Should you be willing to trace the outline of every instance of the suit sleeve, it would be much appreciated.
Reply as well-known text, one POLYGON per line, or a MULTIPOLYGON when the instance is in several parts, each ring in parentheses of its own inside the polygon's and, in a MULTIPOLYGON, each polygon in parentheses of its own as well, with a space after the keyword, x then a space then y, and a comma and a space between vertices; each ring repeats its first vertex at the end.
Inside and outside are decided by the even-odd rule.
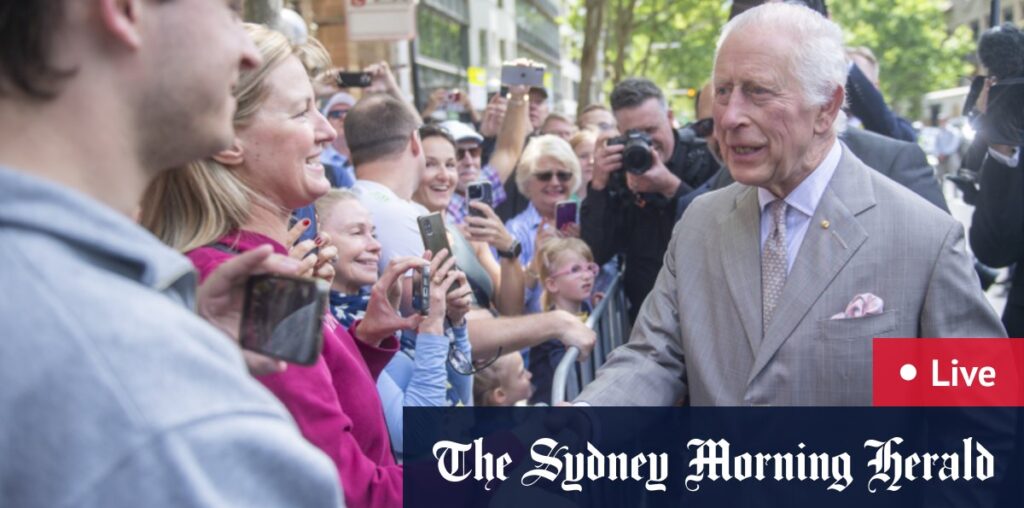
POLYGON ((685 362, 681 342, 682 332, 679 325, 676 276, 677 264, 676 251, 682 239, 679 231, 687 226, 685 216, 677 225, 665 257, 665 261, 653 289, 641 308, 628 343, 616 349, 598 371, 596 379, 586 387, 576 400, 594 406, 673 406, 687 394, 685 362))
POLYGON ((951 221, 932 270, 921 314, 919 336, 941 338, 945 337, 990 338, 1006 338, 1006 332, 996 313, 983 294, 971 259, 965 249, 964 232, 960 222, 951 221))
POLYGON ((924 152, 917 144, 901 144, 902 148, 897 153, 893 161, 893 168, 887 174, 894 180, 948 213, 949 209, 942 193, 933 168, 928 162, 924 152))
POLYGON ((1024 259, 1024 176, 1020 167, 1012 168, 1001 163, 992 157, 987 155, 982 166, 980 192, 972 221, 970 239, 973 252, 982 263, 995 267, 1004 267, 1024 259))
POLYGON ((909 122, 896 116, 886 103, 882 95, 856 65, 852 65, 849 74, 847 88, 851 113, 862 121, 866 129, 879 134, 893 138, 916 143, 917 136, 909 122))

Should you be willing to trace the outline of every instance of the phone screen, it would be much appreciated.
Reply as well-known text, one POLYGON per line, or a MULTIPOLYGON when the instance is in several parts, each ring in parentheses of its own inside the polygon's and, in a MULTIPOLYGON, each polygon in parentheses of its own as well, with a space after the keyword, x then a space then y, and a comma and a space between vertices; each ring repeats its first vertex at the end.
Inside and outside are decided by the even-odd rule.
POLYGON ((264 274, 250 277, 247 283, 239 339, 243 348, 292 363, 310 365, 316 362, 322 347, 322 326, 328 290, 326 282, 314 279, 264 274))
POLYGON ((577 216, 578 204, 574 201, 564 201, 558 203, 556 206, 556 229, 561 231, 564 225, 569 224, 578 224, 577 216))

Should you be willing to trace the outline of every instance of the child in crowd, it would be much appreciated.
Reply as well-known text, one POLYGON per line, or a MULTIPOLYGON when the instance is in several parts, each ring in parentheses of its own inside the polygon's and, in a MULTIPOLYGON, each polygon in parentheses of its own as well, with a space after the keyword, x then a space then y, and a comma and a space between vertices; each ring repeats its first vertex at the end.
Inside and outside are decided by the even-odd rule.
MULTIPOLYGON (((553 237, 543 241, 534 258, 534 270, 543 289, 541 303, 543 310, 563 310, 577 315, 585 322, 591 309, 590 299, 596 276, 599 269, 587 244, 578 238, 568 237, 553 237)), ((528 362, 530 371, 535 381, 536 390, 530 400, 531 403, 550 403, 551 391, 554 371, 566 351, 564 347, 558 340, 550 340, 530 349, 528 362)))
MULTIPOLYGON (((436 335, 416 330, 403 330, 399 339, 401 349, 387 365, 377 380, 377 386, 394 450, 400 461, 403 453, 403 427, 402 408, 406 406, 428 406, 469 405, 472 392, 472 376, 454 371, 450 357, 471 359, 471 350, 463 316, 468 309, 468 305, 458 310, 449 307, 447 315, 452 325, 445 330, 445 335, 436 335)), ((316 206, 322 230, 330 233, 339 254, 334 264, 335 275, 330 294, 330 308, 333 315, 346 326, 363 318, 370 298, 367 288, 377 282, 381 245, 376 238, 371 214, 350 190, 334 189, 318 200, 316 206)), ((437 305, 436 299, 445 300, 445 292, 432 285, 432 307, 437 305)), ((468 293, 469 287, 461 271, 457 276, 462 288, 454 291, 468 293)))
POLYGON ((473 385, 474 405, 479 406, 513 406, 519 402, 528 400, 533 392, 533 387, 531 383, 532 374, 525 367, 522 355, 518 351, 502 355, 493 364, 476 372, 473 385))

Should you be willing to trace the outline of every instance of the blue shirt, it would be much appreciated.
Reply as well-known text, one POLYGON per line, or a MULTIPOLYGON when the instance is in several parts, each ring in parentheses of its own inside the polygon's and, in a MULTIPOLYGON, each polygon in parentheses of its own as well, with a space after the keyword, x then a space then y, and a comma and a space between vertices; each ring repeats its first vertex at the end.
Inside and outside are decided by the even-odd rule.
MULTIPOLYGON (((519 260, 524 267, 528 267, 535 253, 537 232, 542 222, 542 217, 531 202, 525 210, 506 222, 506 229, 523 246, 519 260)), ((525 312, 530 313, 540 312, 540 297, 542 293, 542 284, 538 283, 532 287, 525 287, 525 312)))
MULTIPOLYGON (((836 140, 829 152, 820 164, 792 191, 784 199, 787 205, 785 209, 787 264, 787 272, 791 270, 813 215, 838 165, 842 151, 841 144, 836 140)), ((759 187, 757 190, 761 213, 760 222, 760 239, 763 253, 764 245, 771 231, 772 225, 771 215, 766 210, 767 205, 779 199, 767 189, 759 187)))
POLYGON ((0 450, 8 460, 0 460, 0 482, 4 506, 131 506, 141 504, 192 506, 341 506, 342 500, 337 474, 330 459, 303 439, 282 404, 248 374, 237 344, 193 313, 197 276, 190 262, 123 215, 79 193, 40 179, 0 167, 0 319, 0 450))
POLYGON ((355 182, 355 178, 354 169, 350 162, 349 158, 337 151, 332 145, 328 144, 322 152, 320 159, 321 163, 325 165, 325 169, 331 182, 333 187, 340 188, 351 188, 355 182))

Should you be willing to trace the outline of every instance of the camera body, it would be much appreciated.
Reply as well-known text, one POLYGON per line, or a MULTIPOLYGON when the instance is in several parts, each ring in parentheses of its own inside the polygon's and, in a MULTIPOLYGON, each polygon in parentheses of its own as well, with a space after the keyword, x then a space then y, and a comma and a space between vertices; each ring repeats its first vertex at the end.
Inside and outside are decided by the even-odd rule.
POLYGON ((636 129, 629 129, 623 135, 611 138, 607 142, 608 145, 623 145, 622 158, 622 168, 628 172, 635 174, 642 174, 649 170, 653 164, 652 145, 652 140, 650 136, 644 132, 636 129))

